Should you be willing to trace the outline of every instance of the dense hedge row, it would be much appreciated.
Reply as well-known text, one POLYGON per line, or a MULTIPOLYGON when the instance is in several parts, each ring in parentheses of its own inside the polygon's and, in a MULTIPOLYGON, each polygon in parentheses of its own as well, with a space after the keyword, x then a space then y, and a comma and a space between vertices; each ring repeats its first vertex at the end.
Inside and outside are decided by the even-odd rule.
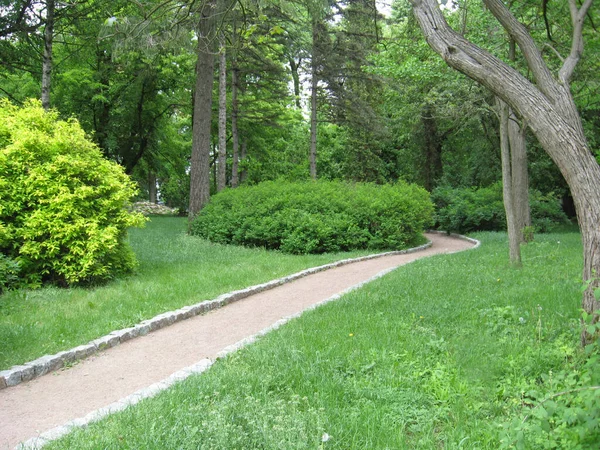
POLYGON ((213 197, 192 223, 190 229, 191 233, 219 243, 264 247, 299 254, 344 251, 354 249, 402 249, 418 241, 425 227, 430 225, 433 208, 427 192, 418 186, 401 183, 393 185, 354 184, 326 181, 298 183, 268 182, 253 186, 224 191, 213 197))
POLYGON ((136 259, 125 242, 126 229, 130 226, 140 224, 143 219, 141 215, 127 213, 126 208, 136 189, 120 166, 105 159, 98 148, 87 139, 84 132, 76 121, 61 121, 55 112, 45 112, 38 102, 30 101, 23 109, 4 101, 0 101, 0 290, 21 285, 34 286, 46 281, 68 284, 101 280, 132 268, 136 259))
MULTIPOLYGON (((497 183, 491 186, 479 189, 442 187, 435 189, 432 193, 432 199, 436 207, 436 212, 434 216, 436 227, 443 230, 464 233, 474 231, 495 231, 506 230, 506 218, 503 200, 501 183, 497 183)), ((533 189, 530 193, 530 203, 532 224, 537 232, 549 232, 555 225, 568 223, 568 218, 562 210, 559 200, 551 196, 545 196, 533 189)))

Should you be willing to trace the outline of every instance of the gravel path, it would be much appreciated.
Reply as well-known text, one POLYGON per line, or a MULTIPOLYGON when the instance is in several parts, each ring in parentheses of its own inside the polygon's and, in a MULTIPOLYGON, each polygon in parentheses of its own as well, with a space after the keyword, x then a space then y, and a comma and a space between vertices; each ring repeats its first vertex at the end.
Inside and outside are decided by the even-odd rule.
POLYGON ((460 251, 473 247, 474 243, 440 234, 425 234, 434 244, 429 248, 415 253, 389 256, 358 262, 316 273, 252 296, 217 310, 172 325, 99 353, 73 366, 0 391, 0 450, 9 449, 46 431, 87 415, 168 377, 172 374, 206 359, 214 360, 224 349, 271 326, 281 319, 296 314, 341 292, 368 280, 381 272, 430 255, 460 251))

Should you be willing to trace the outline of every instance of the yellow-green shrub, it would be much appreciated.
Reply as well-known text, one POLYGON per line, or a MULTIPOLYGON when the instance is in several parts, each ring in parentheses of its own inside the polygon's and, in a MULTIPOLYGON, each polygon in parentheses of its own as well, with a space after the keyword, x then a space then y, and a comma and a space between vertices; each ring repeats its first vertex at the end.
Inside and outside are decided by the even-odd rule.
POLYGON ((22 109, 4 101, 0 101, 0 252, 19 263, 21 278, 31 286, 49 280, 63 285, 104 280, 131 269, 135 263, 135 259, 125 240, 127 227, 141 225, 143 218, 139 215, 129 213, 126 208, 136 189, 119 165, 105 159, 98 148, 85 135, 76 120, 60 121, 56 112, 45 112, 38 101, 29 101, 22 109))

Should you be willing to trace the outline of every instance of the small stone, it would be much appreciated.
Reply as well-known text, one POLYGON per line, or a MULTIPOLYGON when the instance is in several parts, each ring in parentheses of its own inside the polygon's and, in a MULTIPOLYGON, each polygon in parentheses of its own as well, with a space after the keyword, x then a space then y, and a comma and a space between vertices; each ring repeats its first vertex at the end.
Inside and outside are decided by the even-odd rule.
POLYGON ((72 354, 72 361, 84 359, 93 354, 97 351, 96 346, 90 343, 73 348, 68 352, 72 354))
MULTIPOLYGON (((115 336, 118 336, 120 343, 126 342, 127 341, 138 336, 139 334, 140 329, 136 329, 136 327, 129 327, 131 328, 127 328, 115 331, 111 333, 115 336)), ((148 321, 144 321, 139 325, 144 325, 148 321)), ((148 324, 148 328, 150 328, 149 326, 148 324)))
POLYGON ((10 369, 2 372, 2 377, 5 381, 6 387, 14 386, 22 382, 22 372, 25 366, 14 366, 10 369))

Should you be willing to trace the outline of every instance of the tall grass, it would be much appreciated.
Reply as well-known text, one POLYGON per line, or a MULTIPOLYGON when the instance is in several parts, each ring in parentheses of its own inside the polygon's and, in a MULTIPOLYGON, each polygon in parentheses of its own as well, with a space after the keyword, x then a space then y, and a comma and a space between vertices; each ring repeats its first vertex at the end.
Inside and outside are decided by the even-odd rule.
POLYGON ((142 229, 131 229, 130 241, 140 263, 134 275, 98 287, 65 289, 49 287, 33 291, 13 291, 0 296, 0 370, 34 359, 45 354, 50 354, 82 344, 117 329, 128 327, 160 313, 205 300, 211 299, 223 293, 257 284, 311 267, 357 255, 358 252, 321 255, 295 256, 269 251, 214 244, 186 235, 186 219, 173 217, 155 217, 142 229))
POLYGON ((419 260, 339 300, 311 311, 248 347, 216 363, 207 372, 184 381, 165 392, 83 430, 79 430, 52 444, 51 449, 89 448, 268 449, 499 449, 499 425, 518 413, 527 401, 525 387, 542 381, 542 373, 567 367, 578 350, 581 248, 578 234, 556 234, 541 236, 523 248, 524 267, 517 270, 508 264, 506 234, 479 234, 484 244, 477 250, 419 260))

